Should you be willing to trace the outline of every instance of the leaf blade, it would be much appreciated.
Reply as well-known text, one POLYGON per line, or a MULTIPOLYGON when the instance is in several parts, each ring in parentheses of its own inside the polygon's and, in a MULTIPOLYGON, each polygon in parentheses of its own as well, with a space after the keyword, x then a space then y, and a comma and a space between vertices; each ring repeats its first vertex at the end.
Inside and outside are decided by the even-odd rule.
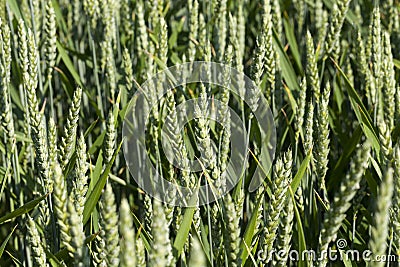
POLYGON ((8 242, 15 230, 18 225, 15 225, 14 227, 3 242, 1 246, 0 247, 0 258, 1 258, 5 248, 8 242))
POLYGON ((88 221, 92 212, 101 196, 101 193, 105 185, 112 166, 116 158, 123 143, 123 141, 121 141, 112 158, 105 169, 100 178, 97 182, 89 196, 86 201, 85 204, 83 215, 83 224, 85 225, 88 221))
POLYGON ((47 194, 42 196, 31 201, 20 207, 0 218, 0 224, 6 223, 5 222, 20 216, 27 213, 37 206, 40 202, 46 198, 50 193, 47 194))

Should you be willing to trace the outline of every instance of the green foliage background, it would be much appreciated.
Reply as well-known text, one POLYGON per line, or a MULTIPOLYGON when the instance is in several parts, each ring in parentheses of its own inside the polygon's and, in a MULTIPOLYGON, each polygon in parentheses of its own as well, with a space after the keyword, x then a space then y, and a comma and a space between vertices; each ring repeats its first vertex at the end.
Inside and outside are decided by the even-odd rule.
MULTIPOLYGON (((386 263, 344 260, 328 264, 327 259, 292 261, 274 256, 270 249, 316 250, 317 256, 328 247, 337 248, 335 241, 340 237, 348 242, 341 251, 370 249, 373 256, 388 254, 400 256, 400 140, 400 72, 400 2, 396 0, 374 1, 350 0, 265 0, 261 1, 99 0, 69 1, 1 0, 1 51, 0 88, 1 92, 0 189, 0 266, 166 266, 327 266, 382 266, 386 263), (178 208, 154 201, 137 186, 128 171, 122 151, 122 125, 128 109, 128 102, 143 82, 167 67, 186 61, 211 61, 227 64, 247 74, 261 90, 253 94, 255 102, 261 93, 266 97, 272 110, 277 128, 277 150, 273 168, 266 172, 263 186, 251 194, 247 188, 253 171, 258 162, 260 142, 257 136, 257 126, 248 107, 221 87, 197 84, 179 87, 158 104, 159 109, 151 112, 148 147, 154 163, 174 182, 192 187, 204 176, 218 185, 229 157, 229 131, 210 121, 196 120, 188 124, 184 134, 176 131, 176 118, 165 120, 166 114, 174 114, 176 105, 188 99, 214 97, 235 110, 244 121, 249 121, 251 151, 247 168, 234 190, 216 202, 197 208, 178 208), (216 159, 208 158, 208 169, 190 174, 172 167, 160 149, 160 130, 165 122, 177 151, 192 158, 211 150, 210 141, 221 144, 216 159), (260 258, 260 251, 271 257, 268 261, 260 258)), ((213 112, 212 107, 200 106, 201 113, 213 112)))

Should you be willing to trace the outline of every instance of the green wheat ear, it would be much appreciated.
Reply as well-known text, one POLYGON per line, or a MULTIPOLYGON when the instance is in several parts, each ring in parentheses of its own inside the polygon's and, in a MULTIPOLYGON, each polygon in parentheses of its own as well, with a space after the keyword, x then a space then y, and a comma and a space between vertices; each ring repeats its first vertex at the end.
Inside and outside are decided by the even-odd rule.
POLYGON ((10 28, 6 23, 3 27, 3 23, 0 18, 0 37, 1 53, 4 59, 0 64, 0 93, 1 97, 0 104, 1 104, 0 115, 2 125, 7 137, 8 153, 8 157, 10 157, 11 153, 14 153, 15 144, 16 140, 12 108, 9 87, 10 87, 11 65, 11 43, 10 28))
POLYGON ((390 36, 388 32, 384 32, 383 37, 384 45, 382 70, 383 76, 383 90, 382 88, 383 95, 383 99, 384 117, 385 121, 388 126, 390 132, 392 132, 394 128, 395 118, 395 105, 396 85, 395 72, 391 45, 390 36))
MULTIPOLYGON (((24 22, 22 19, 18 21, 18 27, 17 31, 18 39, 18 60, 20 67, 22 73, 26 73, 28 70, 29 61, 28 60, 28 55, 27 40, 25 26, 24 22)), ((28 102, 26 92, 24 91, 21 101, 25 106, 23 110, 24 112, 24 120, 25 122, 23 126, 23 130, 26 137, 31 135, 29 110, 27 102, 28 102)), ((29 160, 31 159, 33 154, 32 151, 32 147, 31 143, 26 143, 26 149, 24 153, 24 158, 23 167, 26 168, 29 160)), ((23 75, 22 80, 23 84, 25 79, 23 75)))
POLYGON ((99 2, 101 1, 95 0, 83 0, 83 8, 88 19, 90 21, 90 25, 92 29, 95 29, 96 27, 98 18, 100 11, 99 2))
POLYGON ((103 148, 104 152, 105 165, 107 165, 111 160, 114 153, 116 140, 116 133, 114 115, 113 110, 112 108, 109 112, 106 122, 106 134, 105 136, 103 148))
POLYGON ((278 230, 278 237, 276 240, 276 245, 279 251, 284 251, 283 255, 277 256, 275 253, 274 265, 279 266, 286 266, 288 260, 289 254, 291 247, 292 237, 292 233, 294 214, 294 208, 293 201, 288 194, 285 205, 284 209, 281 213, 280 218, 280 222, 278 230))
POLYGON ((32 0, 30 6, 30 10, 32 25, 32 29, 34 30, 35 34, 35 40, 38 44, 41 36, 42 20, 42 12, 41 1, 37 0, 32 0))
MULTIPOLYGON (((49 165, 51 166, 55 165, 58 161, 59 153, 58 155, 57 140, 57 132, 55 123, 53 117, 50 117, 48 124, 47 133, 48 138, 49 160, 49 165)), ((52 172, 52 168, 50 168, 50 173, 52 172)))
POLYGON ((53 201, 53 205, 59 228, 60 234, 60 247, 64 247, 69 244, 70 236, 68 232, 68 225, 69 225, 67 220, 68 216, 67 207, 67 191, 65 178, 62 172, 60 165, 56 162, 52 167, 51 165, 52 173, 53 184, 54 190, 52 196, 53 201))
POLYGON ((26 30, 24 21, 21 18, 18 22, 18 56, 20 64, 21 71, 25 74, 28 70, 29 63, 28 58, 28 52, 27 41, 26 30))
POLYGON ((275 28, 279 39, 283 40, 283 36, 282 32, 283 30, 283 26, 281 10, 280 1, 278 0, 271 0, 272 2, 272 19, 274 28, 275 28))
POLYGON ((145 267, 147 266, 146 261, 146 252, 144 244, 142 239, 139 235, 136 240, 136 251, 137 263, 137 267, 145 267))
POLYGON ((215 13, 217 17, 216 22, 214 26, 213 33, 213 40, 215 40, 214 47, 215 45, 216 54, 216 58, 218 62, 222 62, 225 52, 226 45, 227 27, 227 23, 226 19, 227 15, 227 0, 221 0, 217 1, 215 13))
MULTIPOLYGON (((221 179, 227 179, 223 176, 228 166, 229 161, 228 160, 230 148, 231 130, 231 120, 229 108, 230 92, 226 86, 221 89, 220 98, 221 106, 218 110, 217 113, 219 120, 224 127, 219 128, 219 133, 218 131, 220 145, 219 152, 219 156, 218 165, 220 169, 221 179)), ((233 50, 233 45, 228 45, 225 51, 224 64, 229 66, 232 64, 233 50)), ((226 68, 223 73, 224 85, 228 85, 231 80, 230 73, 230 69, 226 68)))
POLYGON ((46 259, 46 252, 45 254, 43 243, 39 234, 36 224, 33 219, 29 216, 28 215, 27 231, 29 236, 28 240, 33 253, 33 258, 37 266, 44 267, 48 267, 48 265, 46 259))
POLYGON ((346 14, 348 10, 350 2, 350 0, 339 0, 335 3, 334 3, 332 16, 328 27, 325 39, 325 45, 324 49, 326 54, 331 54, 335 46, 338 44, 341 30, 345 19, 346 14))
POLYGON ((126 92, 129 100, 132 95, 133 95, 133 91, 134 87, 133 84, 134 78, 133 69, 133 65, 130 53, 128 49, 126 48, 125 47, 123 51, 122 68, 124 72, 124 81, 126 92))
POLYGON ((153 218, 151 226, 151 231, 153 238, 153 244, 149 259, 151 266, 158 267, 163 267, 174 266, 174 258, 172 254, 172 248, 169 237, 169 233, 168 226, 162 204, 156 199, 153 202, 153 210, 154 208, 153 218))
POLYGON ((144 212, 143 213, 144 224, 144 228, 151 236, 151 228, 153 217, 153 207, 152 198, 147 194, 146 193, 143 197, 143 208, 144 212))
POLYGON ((159 44, 158 55, 160 59, 165 66, 159 67, 161 71, 163 69, 167 66, 168 56, 167 58, 168 50, 168 28, 167 23, 164 18, 165 17, 160 17, 158 28, 159 26, 160 30, 158 40, 159 38, 159 44))
POLYGON ((200 50, 199 48, 201 57, 205 56, 204 55, 204 51, 202 48, 206 46, 208 42, 207 25, 205 19, 205 14, 201 13, 199 15, 199 31, 198 35, 199 47, 201 48, 200 50))
POLYGON ((340 227, 341 227, 343 221, 346 217, 346 211, 350 208, 352 200, 360 186, 360 182, 366 169, 368 168, 370 152, 370 147, 369 143, 364 143, 362 146, 358 147, 354 156, 352 157, 348 173, 340 185, 339 191, 335 195, 329 209, 324 216, 324 220, 320 231, 319 240, 319 247, 318 251, 319 255, 322 259, 319 263, 319 266, 324 267, 328 262, 327 253, 330 243, 335 241, 340 227))
POLYGON ((39 183, 42 187, 42 193, 46 192, 46 188, 49 182, 48 170, 49 171, 46 129, 42 114, 39 110, 37 95, 36 94, 38 82, 38 64, 39 58, 34 38, 32 31, 28 27, 28 33, 25 32, 25 26, 22 19, 19 24, 19 44, 21 48, 21 52, 20 56, 23 80, 25 91, 27 107, 27 115, 29 122, 29 128, 36 155, 35 160, 35 166, 37 167, 39 174, 39 183))
POLYGON ((394 150, 394 172, 393 183, 394 187, 393 191, 392 217, 393 233, 393 241, 396 248, 396 252, 397 256, 400 256, 400 142, 398 142, 394 150))
POLYGON ((322 40, 326 37, 324 36, 325 32, 329 25, 328 22, 329 16, 328 18, 328 13, 323 7, 323 2, 322 0, 319 0, 315 1, 315 12, 314 16, 315 22, 315 27, 317 31, 316 39, 318 40, 318 45, 324 44, 324 40, 322 40))
POLYGON ((397 124, 400 120, 400 86, 397 86, 396 95, 396 101, 395 99, 396 105, 395 103, 396 110, 395 117, 395 121, 397 124))
POLYGON ((290 185, 292 177, 292 167, 293 163, 292 158, 292 151, 288 150, 282 157, 278 158, 274 166, 273 174, 273 178, 271 190, 271 198, 267 204, 265 216, 265 225, 263 231, 263 236, 262 247, 264 252, 266 256, 266 263, 273 259, 272 258, 273 245, 277 236, 277 232, 279 225, 279 219, 280 215, 283 210, 287 195, 288 185, 290 185))
POLYGON ((132 20, 132 16, 133 12, 131 2, 130 0, 122 0, 121 2, 121 6, 120 10, 121 14, 120 16, 122 28, 123 29, 122 31, 126 36, 128 40, 132 38, 134 34, 134 21, 132 20))
POLYGON ((190 250, 190 258, 188 267, 189 266, 207 266, 207 260, 201 245, 198 239, 193 237, 190 250))
POLYGON ((315 149, 313 150, 315 163, 315 167, 318 181, 318 187, 319 192, 326 203, 329 203, 325 181, 326 174, 328 170, 328 164, 329 160, 328 158, 330 149, 329 147, 330 143, 329 114, 328 106, 329 104, 329 98, 331 91, 330 85, 328 82, 321 96, 316 109, 317 110, 314 125, 314 131, 315 149))
MULTIPOLYGON (((393 169, 390 166, 385 172, 384 177, 380 186, 375 206, 374 221, 371 230, 371 238, 369 243, 369 247, 372 252, 373 258, 376 258, 382 255, 386 255, 387 245, 387 238, 389 234, 389 209, 391 205, 392 201, 393 187, 393 169)), ((384 262, 378 262, 373 264, 376 266, 384 266, 387 264, 384 262)))
POLYGON ((211 225, 208 227, 210 227, 212 242, 212 250, 213 256, 216 262, 220 264, 223 259, 223 253, 222 248, 223 240, 221 237, 223 234, 221 220, 221 214, 219 206, 219 204, 214 202, 210 208, 211 225))
POLYGON ((138 0, 136 3, 136 10, 138 27, 138 32, 137 36, 136 41, 138 45, 137 47, 138 55, 139 57, 143 55, 146 50, 148 49, 149 43, 148 36, 146 30, 146 22, 144 16, 145 15, 144 8, 143 0, 138 0))
POLYGON ((305 208, 304 201, 304 197, 302 185, 300 184, 295 193, 295 196, 296 204, 300 214, 304 214, 305 208))
POLYGON ((240 226, 239 228, 240 214, 236 213, 235 205, 231 197, 228 193, 224 198, 224 219, 225 223, 224 234, 225 249, 228 260, 231 267, 240 266, 241 262, 240 255, 240 226))
POLYGON ((188 3, 189 23, 189 39, 192 40, 189 44, 188 53, 187 55, 189 62, 193 62, 195 60, 196 52, 197 51, 195 43, 192 41, 197 40, 198 40, 199 22, 199 4, 198 0, 189 0, 188 3))
POLYGON ((44 30, 46 35, 45 38, 45 55, 47 67, 47 79, 50 81, 52 77, 52 73, 56 62, 55 62, 57 54, 57 50, 56 43, 57 39, 56 30, 57 30, 55 12, 52 3, 52 1, 48 1, 45 9, 46 11, 44 30))
POLYGON ((304 128, 305 128, 303 145, 305 154, 308 155, 311 151, 312 153, 314 142, 313 133, 314 113, 314 105, 312 101, 311 101, 307 103, 307 113, 306 115, 304 128))
POLYGON ((119 266, 119 257, 120 249, 119 245, 118 224, 118 216, 116 208, 115 199, 111 184, 108 182, 104 191, 100 204, 100 212, 101 218, 100 222, 101 232, 100 236, 104 243, 103 253, 105 254, 105 259, 104 259, 108 266, 119 266))
POLYGON ((393 149, 391 133, 390 130, 389 125, 386 124, 384 120, 384 115, 380 112, 379 112, 377 120, 378 120, 377 125, 378 123, 379 139, 381 144, 380 149, 381 147, 381 152, 382 158, 384 162, 390 162, 392 158, 393 149))
POLYGON ((302 131, 304 121, 304 117, 306 105, 306 101, 307 87, 306 77, 303 77, 303 78, 300 84, 300 90, 298 99, 297 104, 297 108, 296 112, 294 128, 295 128, 295 135, 296 143, 298 143, 300 135, 302 131))
POLYGON ((68 214, 67 223, 68 221, 69 242, 65 244, 70 255, 74 260, 75 266, 81 266, 85 262, 87 250, 86 246, 84 243, 85 239, 85 235, 83 229, 82 217, 78 214, 74 204, 72 200, 74 197, 73 194, 67 202, 67 210, 68 214))
POLYGON ((187 186, 190 188, 194 188, 195 184, 194 177, 190 174, 189 167, 189 163, 188 156, 185 144, 181 134, 178 122, 178 115, 176 109, 176 104, 173 93, 170 89, 166 94, 166 107, 168 114, 165 120, 166 134, 167 137, 172 149, 165 152, 174 154, 170 155, 169 154, 169 158, 173 158, 177 160, 182 164, 182 168, 181 173, 178 177, 179 183, 183 186, 187 186))
POLYGON ((99 266, 103 267, 107 266, 106 257, 105 246, 105 240, 101 237, 104 236, 104 231, 102 230, 100 230, 99 235, 97 235, 94 241, 96 242, 92 248, 92 261, 94 266, 99 266))
MULTIPOLYGON (((249 105, 252 110, 256 110, 258 106, 258 102, 260 97, 261 91, 260 87, 264 70, 265 50, 265 46, 264 37, 262 36, 257 36, 256 43, 256 47, 254 51, 253 60, 254 62, 252 66, 252 72, 251 77, 255 84, 251 91, 251 95, 249 103, 249 105)), ((252 116, 252 112, 251 115, 249 116, 252 116)))
POLYGON ((137 259, 136 254, 136 244, 135 231, 133 227, 133 220, 130 209, 129 204, 127 199, 122 199, 120 209, 120 214, 119 233, 122 238, 120 240, 120 265, 123 267, 136 266, 137 259))
POLYGON ((357 59, 360 63, 360 66, 357 67, 365 80, 365 83, 364 88, 368 101, 368 102, 371 106, 374 103, 375 99, 373 95, 374 95, 374 82, 370 67, 369 66, 369 60, 364 42, 360 29, 358 29, 357 32, 357 37, 358 47, 356 50, 356 55, 357 59))
POLYGON ((307 33, 307 37, 306 41, 307 47, 307 63, 306 67, 307 77, 307 84, 310 88, 313 93, 314 100, 318 103, 321 94, 320 89, 320 81, 319 77, 317 64, 316 59, 316 55, 314 47, 314 42, 310 32, 308 30, 307 33))
POLYGON ((64 134, 61 139, 60 152, 60 166, 64 169, 67 165, 70 159, 72 153, 72 149, 74 145, 76 137, 76 131, 78 123, 80 108, 81 105, 82 89, 81 87, 77 87, 73 94, 72 102, 69 110, 67 120, 64 129, 64 134))
POLYGON ((74 179, 72 183, 73 201, 75 206, 76 212, 81 219, 83 215, 84 206, 86 198, 86 194, 88 190, 88 179, 87 172, 88 170, 86 144, 82 132, 77 142, 76 153, 76 165, 74 171, 74 179))
POLYGON ((266 38, 261 42, 265 43, 265 60, 264 64, 265 72, 267 77, 267 81, 264 94, 267 100, 268 105, 272 107, 272 96, 274 95, 276 83, 275 77, 277 72, 277 55, 273 45, 273 19, 271 13, 271 7, 270 0, 266 0, 263 4, 262 25, 263 27, 262 38, 266 38))
POLYGON ((105 63, 102 64, 106 65, 102 68, 105 70, 105 75, 107 79, 106 79, 109 92, 109 96, 114 103, 116 101, 117 89, 117 77, 113 49, 111 40, 107 40, 103 42, 102 48, 103 48, 102 54, 104 59, 103 59, 105 63))
POLYGON ((373 11, 370 26, 369 25, 370 34, 368 40, 366 51, 367 60, 370 60, 372 63, 372 68, 370 67, 371 84, 370 93, 371 103, 375 104, 378 100, 378 92, 380 91, 382 84, 382 32, 380 16, 380 11, 379 6, 376 6, 373 11))

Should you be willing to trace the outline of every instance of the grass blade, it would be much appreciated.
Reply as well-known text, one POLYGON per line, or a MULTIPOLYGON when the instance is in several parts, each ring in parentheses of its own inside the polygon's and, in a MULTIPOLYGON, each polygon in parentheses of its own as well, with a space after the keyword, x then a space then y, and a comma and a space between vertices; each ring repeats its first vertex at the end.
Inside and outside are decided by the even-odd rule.
POLYGON ((251 245, 253 238, 255 233, 258 216, 258 211, 265 197, 261 197, 254 208, 254 212, 252 214, 249 222, 244 234, 244 236, 241 243, 242 254, 241 255, 242 262, 245 263, 249 255, 248 250, 245 248, 251 245))
POLYGON ((295 193, 300 183, 302 179, 303 178, 311 159, 312 153, 311 153, 312 151, 309 152, 309 153, 303 161, 298 171, 292 181, 291 186, 291 188, 295 193))
POLYGON ((362 102, 358 94, 343 71, 337 63, 333 59, 332 61, 336 67, 339 71, 344 80, 350 99, 353 109, 362 128, 366 136, 369 140, 374 148, 377 154, 379 154, 380 148, 380 144, 378 136, 373 126, 373 123, 369 113, 362 102))
POLYGON ((180 226, 173 245, 175 257, 178 258, 182 252, 184 246, 186 242, 192 222, 193 217, 196 207, 188 207, 185 211, 185 213, 182 222, 180 226))
POLYGON ((106 167, 102 174, 100 178, 97 182, 92 191, 86 200, 83 215, 83 224, 85 225, 88 221, 92 212, 101 196, 102 191, 105 185, 112 166, 116 158, 123 143, 122 140, 115 152, 111 160, 106 167))
POLYGON ((46 198, 50 193, 47 194, 42 196, 31 201, 20 207, 16 209, 12 212, 0 218, 0 224, 2 224, 10 220, 20 216, 27 213, 37 206, 40 202, 46 198))
POLYGON ((1 258, 5 248, 7 244, 13 233, 18 225, 16 225, 11 231, 4 241, 3 242, 0 248, 0 258, 1 258))

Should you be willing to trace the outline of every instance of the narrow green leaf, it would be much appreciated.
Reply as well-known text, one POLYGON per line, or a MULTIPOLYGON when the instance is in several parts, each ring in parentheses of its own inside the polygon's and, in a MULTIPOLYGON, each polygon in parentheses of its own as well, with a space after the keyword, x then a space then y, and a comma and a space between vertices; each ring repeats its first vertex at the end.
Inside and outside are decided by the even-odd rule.
POLYGON ((171 27, 172 32, 168 42, 169 49, 171 49, 171 51, 174 46, 177 46, 178 41, 178 37, 182 30, 185 22, 186 21, 186 17, 183 17, 178 21, 171 22, 173 23, 173 27, 171 27))
POLYGON ((138 230, 137 234, 141 234, 140 235, 144 244, 145 248, 149 251, 151 250, 150 242, 152 241, 150 234, 145 230, 143 225, 137 217, 132 211, 131 214, 132 214, 134 223, 139 230, 138 230))
POLYGON ((85 204, 83 215, 83 224, 85 225, 89 219, 91 214, 97 203, 100 198, 103 189, 105 185, 112 166, 116 158, 123 143, 123 141, 122 140, 115 152, 111 160, 106 167, 100 178, 93 189, 86 201, 85 204))
POLYGON ((395 67, 399 69, 400 69, 400 60, 396 59, 393 58, 393 62, 395 67))
POLYGON ((10 83, 9 88, 10 94, 12 102, 21 110, 24 110, 24 106, 22 105, 20 97, 19 90, 16 88, 11 84, 10 83))
POLYGON ((292 24, 290 24, 288 19, 287 17, 283 20, 284 24, 284 27, 287 40, 288 40, 289 46, 290 51, 291 51, 296 64, 296 66, 301 73, 301 76, 303 73, 303 69, 301 61, 301 58, 298 47, 297 42, 294 31, 294 28, 292 24))
POLYGON ((292 181, 291 186, 291 188, 295 193, 300 183, 302 179, 303 178, 311 159, 312 154, 311 151, 309 153, 303 161, 298 171, 292 181))
POLYGON ((275 31, 273 31, 273 41, 279 55, 280 63, 282 71, 282 75, 288 86, 291 90, 298 90, 301 88, 300 87, 297 80, 297 76, 289 59, 275 31))
POLYGON ((69 57, 66 51, 59 41, 57 41, 57 49, 65 65, 71 74, 77 84, 83 88, 84 88, 83 84, 77 71, 76 71, 73 63, 69 57))
POLYGON ((247 249, 246 248, 245 250, 246 246, 251 246, 251 245, 254 235, 258 217, 258 211, 264 199, 264 197, 260 197, 260 198, 257 203, 253 210, 254 211, 251 216, 250 220, 244 234, 241 244, 242 253, 241 256, 242 262, 245 263, 247 259, 249 254, 247 249))
POLYGON ((191 227, 193 217, 196 207, 190 207, 186 208, 184 216, 181 225, 179 226, 179 230, 174 241, 173 247, 176 258, 180 258, 179 257, 187 240, 188 235, 191 227))
POLYGON ((246 246, 245 247, 247 253, 250 257, 251 261, 253 265, 253 266, 257 266, 257 262, 253 255, 253 253, 250 249, 248 245, 246 243, 242 243, 246 246))
POLYGON ((12 212, 0 218, 0 224, 2 224, 12 219, 27 213, 34 208, 44 199, 49 195, 49 193, 47 194, 42 196, 31 201, 20 207, 16 209, 12 212))
POLYGON ((373 126, 372 120, 367 110, 363 104, 361 100, 356 91, 343 71, 337 63, 332 59, 332 61, 335 65, 344 79, 348 94, 349 94, 351 104, 359 122, 366 136, 369 140, 374 148, 377 154, 379 154, 380 148, 380 144, 378 136, 373 126))
MULTIPOLYGON (((63 266, 57 257, 46 248, 44 248, 45 250, 46 256, 51 265, 51 266, 56 267, 63 266)), ((67 253, 66 253, 67 255, 69 254, 67 253)))
POLYGON ((97 138, 90 148, 89 148, 88 152, 91 156, 92 155, 97 151, 98 151, 98 149, 102 147, 103 141, 105 136, 105 132, 102 132, 97 138))
POLYGON ((345 250, 341 249, 339 249, 340 255, 341 253, 341 258, 345 267, 352 267, 352 264, 349 258, 349 255, 346 254, 345 250))
POLYGON ((54 9, 56 18, 56 21, 58 25, 62 30, 65 33, 67 33, 67 28, 65 20, 58 2, 60 2, 56 0, 52 0, 52 5, 54 9))
POLYGON ((17 258, 17 256, 10 252, 6 250, 7 251, 5 251, 12 260, 14 262, 15 266, 22 266, 22 265, 21 261, 17 258))
POLYGON ((6 151, 4 145, 5 144, 0 144, 0 153, 1 151, 4 155, 6 151))
MULTIPOLYGON (((14 16, 15 15, 18 19, 22 17, 19 6, 20 6, 16 0, 7 0, 8 5, 10 8, 14 16)), ((6 10, 4 5, 3 7, 2 5, 2 9, 6 10)))
POLYGON ((3 242, 0 248, 0 258, 1 258, 5 248, 8 242, 11 237, 17 226, 17 224, 11 231, 4 241, 3 242))
POLYGON ((290 88, 287 87, 285 83, 283 83, 283 88, 287 94, 288 98, 292 108, 292 110, 296 111, 297 109, 297 104, 295 99, 290 88))
MULTIPOLYGON (((91 179, 88 190, 87 195, 90 195, 91 192, 97 183, 100 177, 103 165, 103 160, 102 151, 100 151, 95 165, 92 172, 91 173, 91 179)), ((91 167, 92 169, 92 166, 91 167)))
POLYGON ((91 123, 91 124, 86 130, 84 134, 84 138, 85 138, 89 135, 96 125, 99 120, 100 119, 96 119, 95 121, 91 123))
POLYGON ((200 223, 200 232, 201 233, 196 232, 196 234, 201 244, 205 255, 206 255, 207 259, 211 266, 211 255, 210 257, 211 250, 210 245, 208 241, 208 234, 207 236, 208 231, 207 231, 205 226, 201 220, 200 223), (200 237, 199 235, 200 234, 200 237))
MULTIPOLYGON (((293 204, 296 220, 297 224, 298 240, 299 248, 298 255, 303 255, 303 251, 305 251, 307 247, 306 246, 306 242, 302 224, 302 220, 298 210, 293 191, 291 187, 289 187, 289 190, 291 198, 294 204, 294 206, 293 204)), ((304 262, 300 256, 300 258, 298 264, 299 267, 306 266, 308 266, 307 262, 304 262)))

